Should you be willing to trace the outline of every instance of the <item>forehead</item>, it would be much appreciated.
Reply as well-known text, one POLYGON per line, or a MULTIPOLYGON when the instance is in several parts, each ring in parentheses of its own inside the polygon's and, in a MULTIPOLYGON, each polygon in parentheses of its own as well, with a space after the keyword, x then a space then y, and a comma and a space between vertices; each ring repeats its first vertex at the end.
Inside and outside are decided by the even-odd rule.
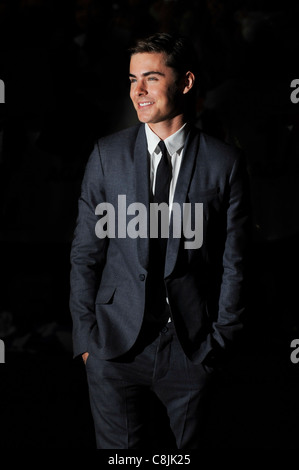
POLYGON ((130 73, 135 74, 139 74, 146 73, 150 71, 159 71, 164 73, 168 73, 172 71, 172 69, 166 65, 166 55, 163 53, 155 53, 157 52, 150 53, 144 52, 146 53, 137 53, 132 55, 130 62, 130 73))

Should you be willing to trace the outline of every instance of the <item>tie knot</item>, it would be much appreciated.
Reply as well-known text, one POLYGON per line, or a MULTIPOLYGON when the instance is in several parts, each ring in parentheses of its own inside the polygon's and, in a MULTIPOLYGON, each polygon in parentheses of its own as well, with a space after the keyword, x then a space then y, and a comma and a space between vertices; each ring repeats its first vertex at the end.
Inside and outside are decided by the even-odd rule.
POLYGON ((159 144, 158 145, 163 155, 167 154, 167 151, 166 146, 163 140, 160 140, 159 144))

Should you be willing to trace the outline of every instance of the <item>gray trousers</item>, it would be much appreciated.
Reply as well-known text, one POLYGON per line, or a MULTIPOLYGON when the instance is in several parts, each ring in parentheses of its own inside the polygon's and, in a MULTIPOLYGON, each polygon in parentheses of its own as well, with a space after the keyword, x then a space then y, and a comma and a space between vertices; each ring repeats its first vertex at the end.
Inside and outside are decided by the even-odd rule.
POLYGON ((141 449, 149 446, 145 441, 147 413, 149 409, 149 391, 153 392, 166 408, 171 429, 178 449, 201 449, 205 432, 210 387, 214 376, 213 371, 200 364, 196 366, 187 358, 178 341, 172 321, 157 332, 152 334, 147 331, 140 337, 134 348, 125 355, 115 360, 106 361, 97 357, 96 347, 92 348, 86 363, 86 370, 88 382, 91 410, 94 421, 97 449, 141 449))

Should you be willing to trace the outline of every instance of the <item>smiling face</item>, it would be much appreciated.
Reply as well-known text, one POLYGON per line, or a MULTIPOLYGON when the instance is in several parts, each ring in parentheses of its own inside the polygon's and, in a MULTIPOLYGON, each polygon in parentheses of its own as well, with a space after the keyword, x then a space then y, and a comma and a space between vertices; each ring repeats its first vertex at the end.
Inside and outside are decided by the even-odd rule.
POLYGON ((183 96, 185 87, 178 85, 174 69, 166 65, 165 60, 165 55, 162 53, 137 53, 132 55, 130 65, 130 73, 129 77, 131 82, 130 97, 137 112, 138 118, 142 123, 148 123, 152 130, 158 134, 157 129, 166 128, 171 128, 171 132, 174 132, 180 128, 184 122, 183 113, 183 96))

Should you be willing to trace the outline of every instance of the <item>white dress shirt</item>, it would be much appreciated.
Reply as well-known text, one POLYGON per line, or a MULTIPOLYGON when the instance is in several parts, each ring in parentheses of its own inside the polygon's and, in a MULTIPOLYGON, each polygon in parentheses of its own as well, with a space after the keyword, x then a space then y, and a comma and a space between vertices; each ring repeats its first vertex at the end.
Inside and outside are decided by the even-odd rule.
MULTIPOLYGON (((165 145, 171 160, 172 176, 169 193, 169 212, 171 212, 174 194, 182 160, 185 141, 187 133, 186 122, 179 130, 164 140, 165 145)), ((156 171, 162 155, 162 153, 158 145, 161 139, 153 132, 147 124, 145 124, 145 128, 149 155, 150 159, 150 179, 152 192, 154 193, 156 176, 156 171)))
MULTIPOLYGON (((164 140, 165 145, 169 156, 171 160, 172 174, 169 193, 169 214, 171 214, 174 194, 178 177, 183 156, 183 151, 187 133, 186 122, 179 130, 164 140)), ((145 124, 145 128, 148 148, 148 152, 150 159, 150 180, 152 192, 154 193, 156 176, 156 171, 159 163, 162 156, 162 152, 158 145, 161 139, 153 132, 147 124, 145 124)), ((169 303, 168 298, 166 298, 167 303, 169 303)), ((171 318, 167 321, 170 322, 171 318)))

